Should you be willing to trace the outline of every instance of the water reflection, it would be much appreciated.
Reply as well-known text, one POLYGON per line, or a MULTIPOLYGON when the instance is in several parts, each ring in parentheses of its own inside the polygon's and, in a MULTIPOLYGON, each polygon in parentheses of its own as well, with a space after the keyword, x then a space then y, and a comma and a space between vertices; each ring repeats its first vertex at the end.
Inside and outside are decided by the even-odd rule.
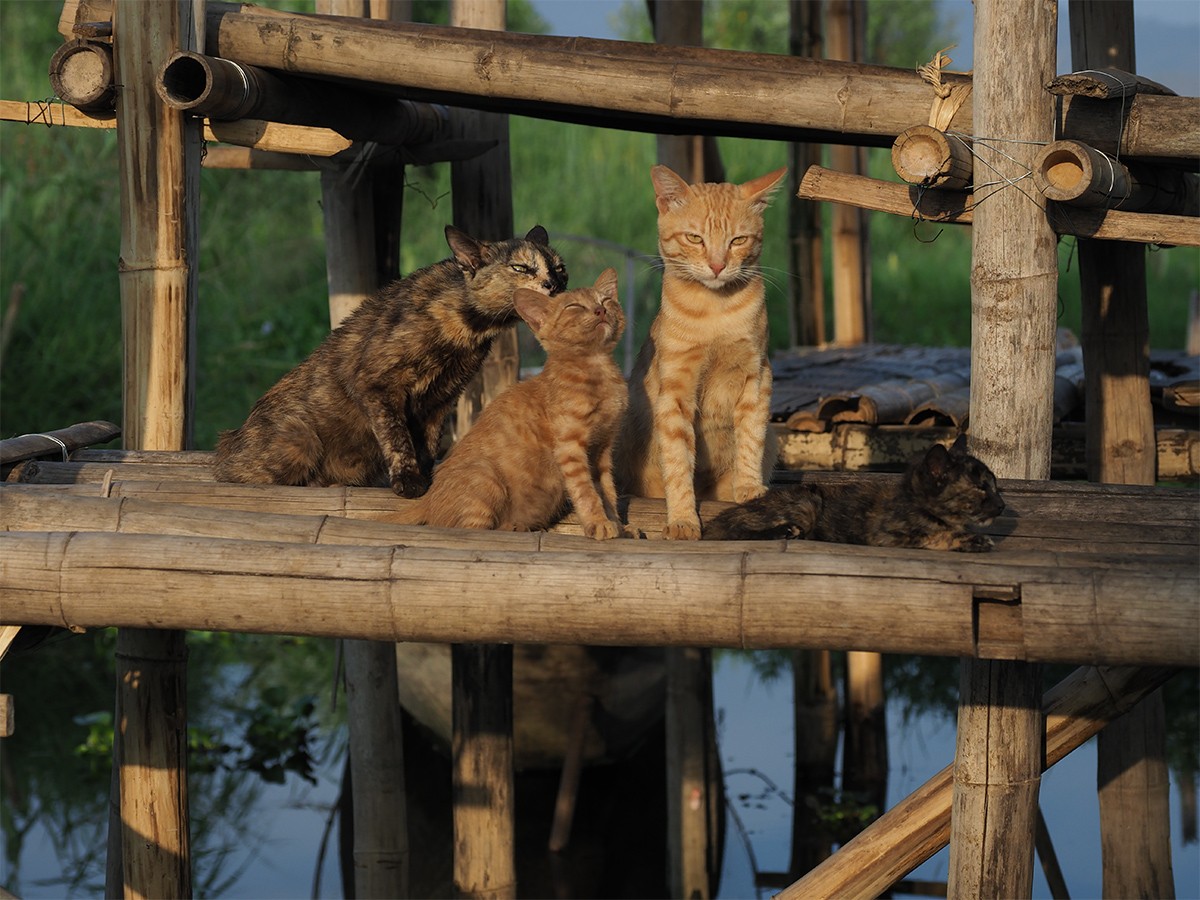
MULTIPOLYGON (((189 699, 195 747, 189 784, 196 896, 232 897, 341 897, 334 811, 340 787, 345 732, 342 705, 331 702, 334 658, 332 642, 190 634, 189 699), (250 754, 242 740, 254 727, 274 731, 279 752, 274 757, 250 754)), ((12 654, 4 660, 4 691, 16 696, 16 733, 0 745, 4 850, 2 882, 7 891, 26 898, 102 896, 109 776, 105 734, 113 700, 112 633, 59 638, 31 652, 12 654)), ((790 862, 794 779, 790 658, 779 654, 719 654, 715 674, 715 701, 730 814, 720 898, 769 897, 761 873, 786 872, 790 862)), ((663 896, 665 804, 659 769, 661 734, 643 744, 640 768, 588 770, 571 847, 561 858, 546 853, 544 823, 528 813, 547 817, 558 781, 555 771, 526 781, 518 794, 519 846, 530 863, 521 872, 522 893, 535 896, 663 896), (574 862, 584 881, 564 880, 556 865, 574 862)), ((953 753, 958 664, 956 660, 894 658, 886 669, 890 755, 887 804, 893 804, 950 761, 953 753)), ((1095 751, 1092 741, 1043 776, 1042 806, 1073 896, 1099 896, 1100 876, 1095 751)), ((1177 896, 1200 896, 1200 862, 1194 836, 1185 844, 1180 787, 1197 769, 1197 699, 1195 671, 1176 677, 1167 687, 1173 862, 1177 896)), ((435 795, 424 845, 413 848, 432 873, 418 896, 444 891, 450 850, 431 837, 448 833, 448 801, 435 795)), ((445 756, 413 726, 412 773, 435 794, 450 785, 445 756)), ((916 878, 944 882, 949 855, 944 850, 914 873, 916 878)), ((1043 877, 1037 872, 1034 896, 1049 896, 1043 877)))

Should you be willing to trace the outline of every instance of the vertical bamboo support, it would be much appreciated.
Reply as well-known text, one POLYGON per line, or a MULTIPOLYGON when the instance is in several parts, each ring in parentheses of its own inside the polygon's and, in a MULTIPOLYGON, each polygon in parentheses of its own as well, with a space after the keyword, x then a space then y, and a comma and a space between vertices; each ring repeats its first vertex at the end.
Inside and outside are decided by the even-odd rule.
MULTIPOLYGON (((498 145, 480 156, 451 163, 453 221, 474 237, 491 240, 506 239, 514 234, 508 119, 507 115, 462 109, 455 118, 456 136, 477 140, 496 140, 498 145)), ((458 440, 466 433, 482 408, 503 389, 516 382, 519 369, 519 349, 515 327, 496 339, 479 375, 470 382, 458 401, 453 426, 453 439, 458 440)), ((453 0, 451 7, 451 24, 460 27, 504 31, 506 26, 506 3, 502 0, 453 0)), ((526 223, 522 234, 535 223, 526 223)))
POLYGON ((846 705, 845 738, 843 750, 843 785, 847 790, 863 794, 882 813, 886 804, 888 757, 882 660, 882 654, 871 652, 849 651, 846 656, 846 705))
POLYGON ((452 645, 452 758, 454 842, 454 889, 459 898, 511 898, 516 896, 512 713, 512 648, 486 645, 452 645))
MULTIPOLYGON (((394 646, 373 641, 345 641, 347 703, 349 712, 353 850, 353 880, 355 896, 362 898, 408 897, 409 858, 402 733, 394 646)), ((322 170, 321 181, 331 328, 336 328, 354 309, 377 289, 389 273, 381 260, 388 243, 398 239, 391 224, 400 209, 389 209, 386 199, 376 205, 377 171, 365 161, 357 165, 322 170)), ((369 10, 364 0, 318 0, 318 13, 362 17, 369 10)), ((382 17, 390 17, 389 8, 376 4, 372 10, 382 17)))
MULTIPOLYGON (((977 188, 972 257, 972 346, 971 399, 972 449, 1003 477, 1042 479, 1049 477, 1053 390, 1057 272, 1056 241, 1039 198, 1018 181, 1031 170, 1038 143, 1052 139, 1053 100, 1042 88, 1054 76, 1057 5, 1053 0, 978 0, 975 7, 974 144, 998 184, 989 192, 977 188), (997 153, 981 144, 1001 142, 997 153)), ((1040 668, 1024 663, 964 660, 953 788, 949 890, 951 896, 1030 896, 1043 728, 1038 700, 1040 668)))
MULTIPOLYGON (((791 346, 822 346, 825 341, 825 296, 821 207, 816 202, 803 200, 796 196, 800 180, 811 165, 819 165, 821 161, 821 145, 809 142, 790 144, 789 187, 789 232, 790 272, 795 276, 789 280, 789 340, 791 346)), ((789 19, 789 54, 796 56, 818 58, 823 54, 822 25, 822 3, 818 0, 791 0, 789 19)))
MULTIPOLYGON (((835 204, 832 211, 832 274, 835 342, 840 345, 854 345, 870 340, 870 259, 868 247, 867 216, 865 210, 845 204, 835 204)), ((827 57, 834 60, 861 61, 865 53, 866 0, 829 0, 826 19, 827 57)), ((863 148, 838 145, 830 148, 831 167, 839 171, 863 175, 866 171, 866 154, 863 148)))
MULTIPOLYGON (((1144 248, 1140 244, 1079 239, 1079 247, 1086 410, 1088 479, 1108 483, 1154 484, 1156 475, 1156 442, 1149 387, 1149 333, 1144 248)), ((1165 715, 1161 692, 1156 692, 1101 733, 1098 742, 1098 774, 1104 895, 1109 896, 1174 896, 1169 829, 1169 783, 1165 755, 1165 715)), ((1096 4, 1070 0, 1069 11, 1073 69, 1113 67, 1136 72, 1133 0, 1096 4)))
MULTIPOLYGON (((178 49, 199 49, 192 2, 119 0, 114 9, 114 60, 119 91, 117 106, 121 231, 119 278, 122 305, 124 445, 132 449, 182 450, 190 446, 193 404, 200 129, 160 101, 153 86, 159 67, 178 49)), ((119 817, 110 820, 110 849, 121 848, 120 865, 109 860, 107 891, 129 897, 191 897, 190 847, 186 767, 186 646, 183 632, 120 629, 117 640, 117 688, 114 760, 119 786, 119 817)))
POLYGON ((831 670, 831 653, 823 651, 792 651, 795 766, 792 836, 789 872, 794 878, 804 874, 829 857, 832 850, 831 840, 824 832, 816 812, 816 800, 824 790, 832 790, 838 741, 838 697, 831 670))
MULTIPOLYGON (((454 885, 459 896, 499 898, 516 896, 512 708, 512 646, 454 645, 452 649, 454 885)), ((474 236, 493 240, 512 236, 513 224, 508 120, 505 115, 463 111, 461 135, 480 140, 495 139, 498 145, 478 158, 451 163, 453 222, 474 236)), ((458 400, 454 438, 461 438, 484 405, 504 388, 517 381, 520 354, 514 328, 496 341, 482 371, 458 400)), ((452 26, 497 30, 506 28, 506 3, 501 0, 452 0, 450 17, 452 26)))

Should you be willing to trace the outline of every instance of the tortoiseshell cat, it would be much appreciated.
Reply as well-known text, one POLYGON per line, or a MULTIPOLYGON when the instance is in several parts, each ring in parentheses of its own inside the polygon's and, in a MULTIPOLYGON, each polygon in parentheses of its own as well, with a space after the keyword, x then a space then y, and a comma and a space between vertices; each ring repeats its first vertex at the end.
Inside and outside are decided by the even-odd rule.
POLYGON ((741 540, 797 538, 855 544, 978 552, 993 549, 991 537, 970 530, 968 526, 986 526, 1006 508, 993 474, 983 462, 967 453, 965 435, 960 435, 949 450, 937 443, 911 463, 899 481, 864 483, 798 485, 773 488, 755 500, 723 511, 705 526, 704 540, 741 540))
POLYGON ((630 377, 630 408, 617 447, 617 482, 622 493, 666 499, 667 522, 663 534, 668 539, 697 539, 701 536, 696 497, 744 502, 764 493, 777 452, 768 428, 772 376, 767 353, 767 321, 764 284, 758 265, 762 245, 763 211, 787 169, 781 169, 742 184, 704 183, 689 185, 671 169, 660 165, 651 170, 658 212, 659 252, 664 264, 661 306, 630 377))
POLYGON ((566 290, 567 274, 561 257, 549 246, 547 232, 539 224, 524 237, 495 242, 480 241, 449 225, 444 232, 453 256, 408 275, 368 298, 305 359, 258 400, 242 427, 221 433, 216 450, 215 474, 218 480, 296 485, 390 486, 399 496, 418 497, 428 488, 447 410, 481 366, 495 337, 518 320, 513 303, 513 291, 525 287, 550 295, 566 290))
POLYGON ((504 391, 484 409, 477 421, 436 469, 429 492, 392 521, 410 524, 521 531, 546 529, 562 516, 570 499, 586 535, 598 539, 618 538, 624 530, 618 518, 612 468, 612 445, 627 404, 627 388, 611 353, 624 329, 624 315, 617 299, 617 274, 611 267, 601 274, 593 287, 574 290, 551 297, 522 288, 514 296, 515 307, 549 355, 541 373, 504 391))

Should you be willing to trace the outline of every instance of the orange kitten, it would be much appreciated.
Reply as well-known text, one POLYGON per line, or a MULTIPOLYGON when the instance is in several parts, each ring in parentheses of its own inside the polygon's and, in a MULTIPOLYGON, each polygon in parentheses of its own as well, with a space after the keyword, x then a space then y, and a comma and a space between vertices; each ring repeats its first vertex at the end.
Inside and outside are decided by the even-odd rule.
POLYGON ((767 318, 763 280, 757 264, 761 253, 763 225, 762 212, 787 169, 781 169, 743 184, 705 183, 689 185, 669 168, 659 165, 651 170, 658 212, 659 252, 664 264, 661 306, 630 378, 630 408, 618 443, 617 478, 622 492, 666 499, 667 520, 664 538, 693 540, 701 537, 696 497, 744 502, 764 494, 776 451, 768 426, 772 375, 767 354, 767 318))
POLYGON ((617 299, 617 274, 611 267, 600 275, 594 286, 549 296, 521 288, 513 294, 514 305, 549 355, 541 373, 506 390, 484 409, 477 422, 435 470, 430 490, 397 520, 409 524, 522 531, 545 529, 562 516, 570 500, 587 536, 603 540, 621 535, 612 470, 612 445, 627 404, 627 389, 611 353, 624 329, 624 315, 617 299))

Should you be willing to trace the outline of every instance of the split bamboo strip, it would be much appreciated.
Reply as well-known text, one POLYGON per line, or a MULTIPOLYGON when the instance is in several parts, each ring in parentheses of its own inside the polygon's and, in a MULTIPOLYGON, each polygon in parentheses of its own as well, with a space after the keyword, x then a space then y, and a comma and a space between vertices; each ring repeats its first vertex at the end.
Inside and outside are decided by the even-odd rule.
MULTIPOLYGON (((920 191, 914 186, 837 172, 813 165, 805 174, 798 192, 799 198, 848 204, 937 223, 973 224, 976 201, 972 194, 947 191, 920 191)), ((1053 228, 1058 234, 1071 234, 1103 240, 1119 240, 1176 246, 1200 246, 1200 221, 1192 217, 1145 213, 1132 213, 1115 210, 1090 210, 1050 203, 1046 212, 1053 228)))
POLYGON ((1048 92, 1057 96, 1075 96, 1106 100, 1120 99, 1139 93, 1175 95, 1174 91, 1147 78, 1109 66, 1064 74, 1056 77, 1045 87, 1048 92))
POLYGON ((526 535, 509 542, 487 532, 448 531, 439 546, 435 530, 390 525, 373 540, 340 537, 367 524, 332 520, 307 524, 320 529, 320 544, 170 535, 11 531, 1 535, 0 585, 5 591, 5 618, 10 624, 97 627, 132 625, 391 640, 852 649, 962 656, 1001 652, 1005 657, 1081 663, 1197 665, 1200 655, 1193 637, 1200 621, 1194 598, 1200 586, 1193 560, 1149 560, 1139 568, 1114 568, 1052 555, 1013 553, 1002 558, 965 561, 932 551, 892 551, 836 545, 736 543, 682 549, 657 541, 619 541, 600 547, 578 536, 526 535), (506 549, 523 538, 524 549, 506 549))
MULTIPOLYGON (((807 875, 775 896, 780 900, 799 900, 810 897, 875 898, 906 874, 939 851, 949 841, 952 794, 952 766, 946 767, 807 875)), ((1101 730, 1104 725, 1131 709, 1145 696, 1174 676, 1176 669, 1086 667, 1077 670, 1045 694, 1041 703, 1045 721, 1045 769, 1050 768, 1101 730)))

